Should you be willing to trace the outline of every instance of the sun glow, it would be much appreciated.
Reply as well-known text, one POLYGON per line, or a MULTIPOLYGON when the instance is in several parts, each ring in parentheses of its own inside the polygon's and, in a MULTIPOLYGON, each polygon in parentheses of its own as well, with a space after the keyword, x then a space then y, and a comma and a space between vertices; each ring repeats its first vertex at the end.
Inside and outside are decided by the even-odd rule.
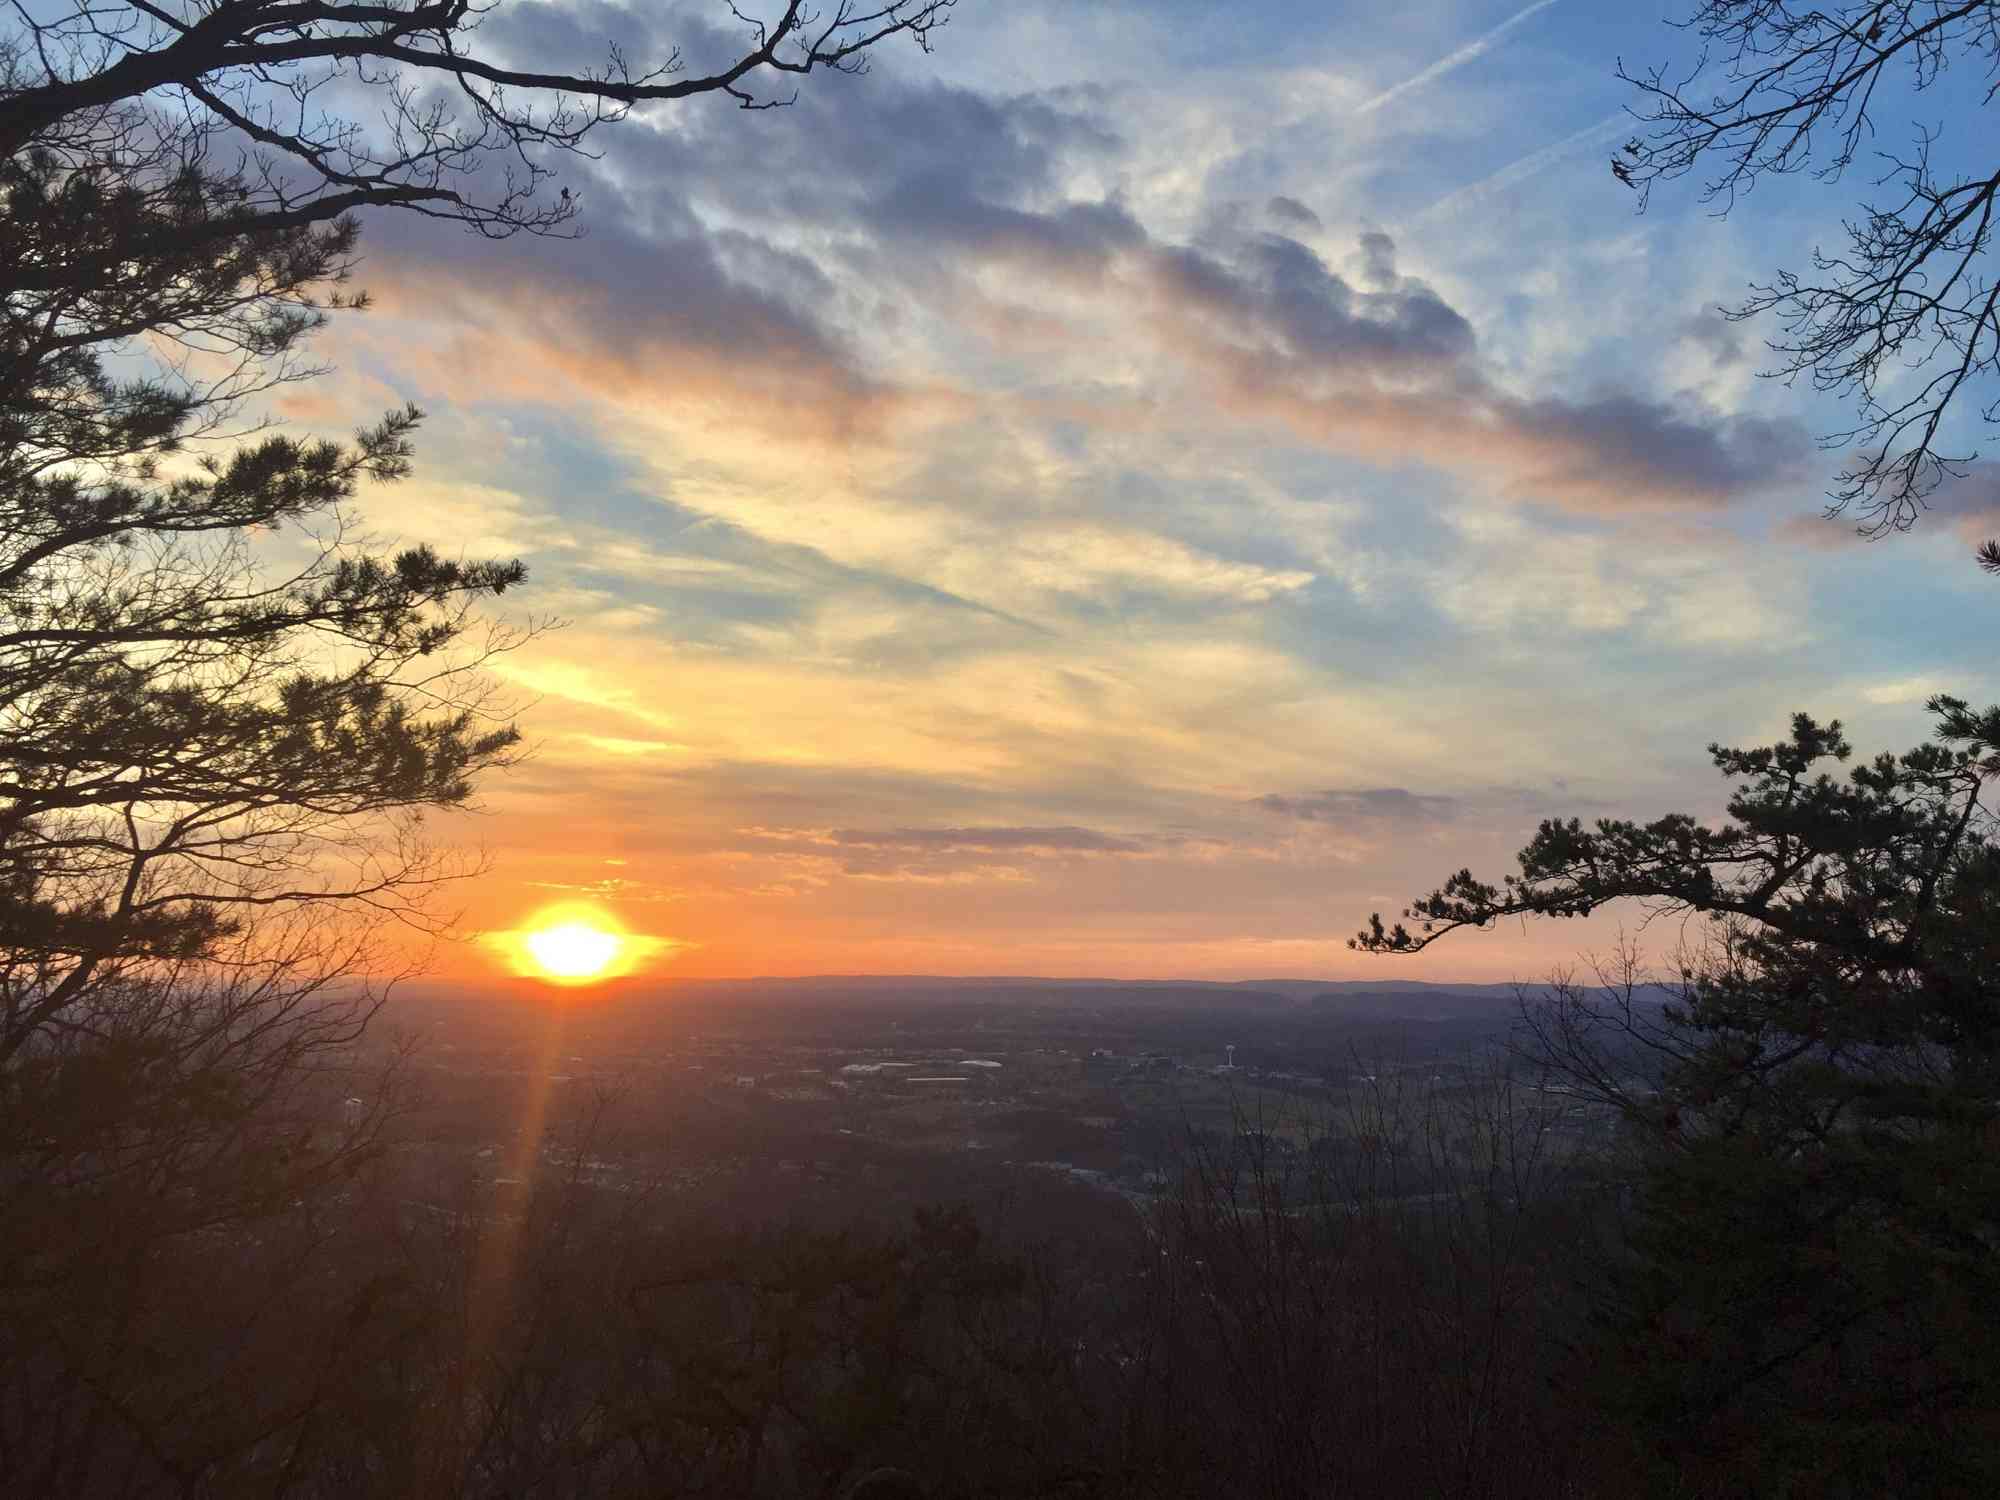
POLYGON ((600 977, 615 963, 623 945, 620 935, 582 921, 568 921, 557 925, 528 932, 522 940, 529 954, 546 976, 559 982, 580 983, 600 977))
POLYGON ((516 974, 562 986, 583 986, 632 974, 648 959, 666 956, 682 946, 674 940, 633 935, 612 914, 588 903, 565 903, 536 912, 516 930, 488 933, 485 940, 516 974))

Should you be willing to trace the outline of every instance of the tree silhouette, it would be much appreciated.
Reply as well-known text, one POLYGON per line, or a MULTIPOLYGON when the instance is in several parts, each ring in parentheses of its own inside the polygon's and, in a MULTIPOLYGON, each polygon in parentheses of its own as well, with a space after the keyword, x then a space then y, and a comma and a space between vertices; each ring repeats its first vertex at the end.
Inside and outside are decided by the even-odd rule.
POLYGON ((677 56, 575 78, 510 71, 474 45, 486 6, 228 2, 17 8, 0 50, 0 1224, 0 1488, 38 1495, 191 1492, 255 1470, 269 1491, 395 1299, 328 1273, 327 1246, 396 1098, 391 1077, 359 1085, 362 1035, 400 958, 374 946, 381 923, 433 929, 432 891, 465 867, 427 841, 426 815, 459 806, 519 745, 478 666, 521 637, 479 619, 478 605, 523 581, 521 565, 373 545, 348 508, 360 485, 404 478, 420 413, 407 407, 342 443, 261 431, 243 416, 252 397, 315 374, 305 348, 328 314, 366 301, 349 290, 361 207, 403 207, 493 234, 560 231, 577 210, 570 193, 546 202, 550 159, 638 103, 717 93, 754 106, 760 76, 859 67, 869 46, 898 33, 925 41, 950 2, 781 11, 723 73, 681 77, 677 56), (334 99, 379 105, 388 123, 377 133, 331 110, 334 99))
MULTIPOLYGON (((1785 332, 1772 342, 1778 373, 1854 399, 1856 425, 1828 436, 1828 445, 1855 448, 1830 493, 1829 515, 1855 508, 1863 530, 1875 535, 1912 525, 1932 492, 1977 456, 1949 449, 1942 425, 1955 404, 2000 370, 2000 290, 1989 261, 2000 182, 1991 162, 1961 162, 1939 153, 1940 128, 1913 122, 1908 144, 1874 152, 1878 114, 1900 90, 1927 92, 1957 66, 1982 72, 1987 86, 1979 104, 1990 111, 2000 73, 2000 5, 1993 0, 1942 0, 1919 4, 1864 0, 1806 7, 1789 0, 1706 0, 1684 24, 1705 46, 1685 72, 1619 73, 1643 92, 1642 130, 1613 157, 1613 171, 1646 202, 1659 181, 1701 173, 1704 198, 1726 214, 1765 174, 1809 173, 1835 183, 1868 151, 1876 158, 1862 168, 1886 194, 1868 199, 1845 224, 1846 246, 1814 250, 1807 270, 1780 271, 1729 316, 1776 315, 1785 332)), ((2000 544, 1987 543, 1978 554, 1989 571, 2000 569, 2000 544)), ((1979 415, 1989 428, 2000 422, 2000 404, 1985 404, 1979 415)))
POLYGON ((518 564, 449 561, 420 548, 380 557, 358 545, 342 506, 361 481, 402 476, 416 412, 398 412, 348 445, 271 435, 226 452, 190 450, 246 393, 299 372, 285 363, 318 321, 308 288, 342 269, 352 226, 267 231, 139 256, 117 238, 121 222, 226 213, 228 184, 116 156, 81 166, 33 152, 6 164, 4 252, 15 264, 100 256, 122 273, 89 296, 19 289, 6 297, 0 402, 0 939, 0 1321, 7 1325, 0 1420, 13 1435, 7 1467, 39 1493, 90 1492, 122 1461, 193 1483, 298 1397, 268 1345, 247 1338, 317 1265, 307 1219, 370 1158, 389 1098, 378 1083, 349 1120, 326 1091, 380 999, 357 975, 370 969, 368 925, 342 913, 424 920, 423 895, 451 871, 421 839, 421 814, 463 802, 478 774, 512 757, 515 731, 490 717, 471 667, 506 636, 469 638, 474 603, 520 580, 518 564), (181 354, 186 367, 137 371, 120 347, 127 330, 147 331, 181 354), (226 1267, 239 1300, 203 1298, 204 1322, 179 1317, 193 1283, 226 1267), (197 1400, 220 1382, 243 1400, 197 1400))
POLYGON ((501 10, 500 0, 225 0, 19 6, 13 13, 12 80, 0 102, 0 156, 88 136, 99 120, 144 100, 157 106, 182 136, 244 153, 235 222, 211 222, 182 233, 225 240, 243 228, 277 230, 329 222, 361 208, 388 205, 460 222, 486 235, 557 231, 578 212, 574 194, 551 183, 562 156, 586 150, 592 132, 638 106, 719 95, 752 110, 789 102, 770 85, 818 71, 861 71, 871 48, 900 35, 925 48, 957 0, 832 0, 822 9, 794 0, 746 10, 729 0, 721 8, 744 32, 738 55, 710 72, 689 72, 680 48, 635 63, 616 39, 607 40, 601 66, 573 74, 536 68, 481 29, 501 10))
POLYGON ((1657 915, 1709 917, 1714 944, 1683 963, 1672 1003, 1652 1012, 1565 987, 1533 1018, 1545 1060, 1624 1114, 1643 1169, 1629 1259, 1614 1290, 1622 1391, 1675 1470, 1711 1464, 1757 1493, 1826 1493, 1837 1476, 1860 1492, 1987 1493, 2000 1478, 2000 1449, 1988 1428, 2000 1377, 1985 1329, 2000 1310, 2000 1178, 1990 1146, 2000 1119, 2000 842, 1986 791, 2000 764, 2000 713, 1938 697, 1936 739, 1901 756, 1881 755, 1839 780, 1824 767, 1850 755, 1839 726, 1797 716, 1788 742, 1755 750, 1711 749, 1717 767, 1738 785, 1719 827, 1676 814, 1650 823, 1547 821, 1521 856, 1521 873, 1493 886, 1462 871, 1388 928, 1375 916, 1354 946, 1402 954, 1505 915, 1580 916, 1626 899, 1657 915))

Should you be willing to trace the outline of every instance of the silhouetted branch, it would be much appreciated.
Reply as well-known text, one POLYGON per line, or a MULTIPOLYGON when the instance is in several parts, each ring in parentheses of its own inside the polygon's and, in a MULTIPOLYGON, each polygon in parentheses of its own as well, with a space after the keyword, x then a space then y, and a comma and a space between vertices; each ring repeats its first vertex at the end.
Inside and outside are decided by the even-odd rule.
MULTIPOLYGON (((1962 475, 1977 453, 1951 445, 1944 421, 1969 386, 2000 371, 2000 289, 1988 268, 2000 172, 1934 167, 1935 130, 1916 124, 1908 151, 1877 151, 1876 188, 1897 184, 1890 197, 1864 203, 1845 224, 1845 250, 1815 249, 1805 272, 1781 271, 1727 315, 1738 320, 1771 313, 1781 325, 1771 375, 1851 398, 1856 423, 1825 438, 1826 447, 1852 450, 1829 495, 1828 515, 1854 510, 1867 535, 1908 528, 1939 485, 1962 475)), ((1789 0, 1707 0, 1685 24, 1706 46, 1686 72, 1619 73, 1643 93, 1642 130, 1613 157, 1614 173, 1647 203, 1656 184, 1700 171, 1703 197, 1725 215, 1762 176, 1809 172, 1821 182, 1838 183, 1873 141, 1886 89, 1929 90, 1952 64, 1984 70, 1989 107, 2000 79, 2000 7, 1991 0, 1940 0, 1918 5, 1865 0, 1810 7, 1789 0)), ((1988 404, 1979 413, 1989 427, 2000 421, 2000 405, 1988 404)))

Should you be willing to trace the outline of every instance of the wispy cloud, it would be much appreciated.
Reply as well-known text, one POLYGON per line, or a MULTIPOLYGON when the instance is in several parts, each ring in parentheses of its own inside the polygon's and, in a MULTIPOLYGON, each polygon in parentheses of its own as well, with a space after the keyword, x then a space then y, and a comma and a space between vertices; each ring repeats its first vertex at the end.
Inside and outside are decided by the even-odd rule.
POLYGON ((1457 814, 1458 802, 1454 797, 1413 792, 1399 787, 1374 788, 1328 788, 1301 794, 1270 794, 1254 799, 1255 805, 1270 812, 1311 822, 1345 823, 1354 821, 1425 822, 1448 820, 1457 814))
POLYGON ((1950 691, 1950 686, 1936 676, 1920 675, 1907 678, 1869 684, 1861 689, 1861 696, 1870 704, 1886 706, 1921 703, 1934 695, 1950 691))
POLYGON ((1555 4, 1558 0, 1537 0, 1476 39, 1464 45, 1412 76, 1362 103, 1353 111, 1357 116, 1373 113, 1401 97, 1425 86, 1473 62, 1488 52, 1509 34, 1539 13, 1555 4))
POLYGON ((1133 840, 1086 828, 1069 826, 1065 827, 1021 827, 836 829, 828 836, 833 843, 847 846, 926 850, 985 850, 1045 852, 1138 853, 1144 847, 1133 840))

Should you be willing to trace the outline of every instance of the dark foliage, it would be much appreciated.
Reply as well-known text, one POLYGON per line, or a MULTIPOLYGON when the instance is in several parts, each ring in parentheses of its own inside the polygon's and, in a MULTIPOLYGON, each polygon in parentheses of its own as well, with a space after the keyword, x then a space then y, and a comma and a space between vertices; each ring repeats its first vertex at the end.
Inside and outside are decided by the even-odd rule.
POLYGON ((134 110, 54 146, 15 153, 0 178, 0 238, 8 277, 0 303, 0 1219, 0 1370, 4 1470, 32 1493, 93 1493, 108 1465, 138 1466, 185 1488, 286 1421, 309 1374, 274 1364, 272 1306, 324 1274, 315 1215, 371 1158, 394 1097, 388 1083, 339 1068, 380 999, 361 982, 373 915, 422 921, 427 893, 454 871, 420 837, 423 813, 463 803, 479 773, 511 758, 515 731, 489 714, 472 667, 506 637, 468 637, 474 604, 521 579, 516 563, 451 561, 422 548, 378 555, 358 544, 344 506, 360 482, 404 475, 417 412, 399 411, 347 444, 270 435, 229 446, 227 426, 247 395, 303 372, 291 359, 321 318, 316 289, 339 285, 353 246, 353 226, 244 228, 239 182, 210 173, 195 147, 134 110), (367 1096, 351 1119, 328 1106, 329 1067, 367 1096), (143 337, 164 357, 149 365, 133 347, 143 337))
POLYGON ((635 105, 716 93, 750 106, 763 75, 860 68, 874 43, 902 33, 924 42, 951 0, 744 17, 746 52, 720 73, 682 77, 677 51, 632 70, 614 44, 604 69, 577 76, 527 74, 481 51, 479 4, 218 3, 17 7, 0 42, 0 1225, 0 1489, 32 1494, 280 1493, 300 1487, 315 1432, 423 1323, 395 1290, 409 1262, 341 1235, 397 1106, 395 1058, 366 1073, 355 1050, 399 960, 370 946, 382 923, 433 927, 432 892, 466 867, 426 842, 425 815, 465 805, 481 775, 512 760, 518 740, 476 669, 519 636, 480 623, 475 607, 523 580, 520 565, 373 546, 347 508, 359 485, 407 475, 418 411, 401 409, 345 443, 262 432, 244 417, 252 397, 314 373, 302 351, 329 311, 364 305, 348 288, 360 208, 403 207, 493 234, 561 229, 577 210, 571 193, 546 197, 551 160, 635 105))
POLYGON ((1738 784, 1721 827, 1676 815, 1652 823, 1548 821, 1521 856, 1522 873, 1495 887, 1462 872, 1408 911, 1417 928, 1372 922, 1355 944, 1372 952, 1415 952, 1449 932, 1511 914, 1579 916, 1621 899, 1709 919, 1714 942, 1684 963, 1674 1002, 1655 1014, 1560 994, 1535 1017, 1543 1057, 1628 1121, 1640 1165, 1631 1242, 1608 1295, 1608 1362, 1624 1372, 1619 1395, 1670 1473, 1697 1472, 1762 1493, 1989 1493, 2000 1480, 2000 1364, 1982 1330, 2000 1310, 2000 1184, 1991 1150, 2000 1111, 2000 853, 1984 792, 1999 766, 2000 714, 1939 697, 1935 742, 1834 775, 1822 767, 1850 754, 1837 726, 1798 716, 1789 742, 1758 750, 1713 749, 1716 766, 1738 784), (1625 1062, 1611 1062, 1599 1042, 1609 1034, 1627 1045, 1625 1062))

